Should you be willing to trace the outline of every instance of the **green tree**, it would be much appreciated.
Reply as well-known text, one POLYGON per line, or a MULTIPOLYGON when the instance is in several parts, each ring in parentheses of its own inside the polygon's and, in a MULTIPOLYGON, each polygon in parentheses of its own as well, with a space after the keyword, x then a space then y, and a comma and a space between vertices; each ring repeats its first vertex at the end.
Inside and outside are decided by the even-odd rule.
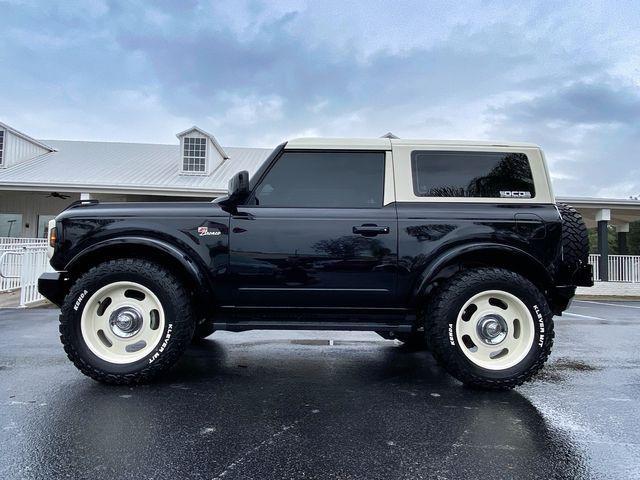
POLYGON ((629 254, 634 255, 640 255, 640 221, 630 223, 630 231, 627 236, 627 241, 629 254))
MULTIPOLYGON (((630 223, 630 230, 627 236, 627 246, 628 254, 633 255, 640 255, 640 221, 630 223)), ((619 254, 618 249, 617 233, 614 226, 609 225, 608 232, 609 254, 619 254)), ((590 249, 590 253, 598 253, 597 240, 597 229, 595 228, 588 229, 590 249)))

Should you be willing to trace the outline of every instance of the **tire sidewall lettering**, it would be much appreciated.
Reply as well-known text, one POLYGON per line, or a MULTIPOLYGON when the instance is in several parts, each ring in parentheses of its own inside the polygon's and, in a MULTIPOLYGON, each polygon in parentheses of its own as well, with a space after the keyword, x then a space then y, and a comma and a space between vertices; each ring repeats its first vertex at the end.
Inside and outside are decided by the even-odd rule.
POLYGON ((538 327, 538 340, 537 344, 541 349, 544 345, 545 337, 545 333, 544 318, 542 314, 538 305, 534 304, 532 308, 534 315, 534 324, 537 323, 538 327))
MULTIPOLYGON (((83 300, 87 297, 88 291, 87 289, 84 289, 79 295, 76 300, 74 304, 73 309, 74 311, 78 312, 80 307, 82 304, 83 300)), ((82 312, 82 310, 79 311, 82 312)))
POLYGON ((172 336, 173 324, 168 324, 164 339, 155 352, 151 356, 148 360, 148 364, 151 364, 158 359, 168 346, 172 336))

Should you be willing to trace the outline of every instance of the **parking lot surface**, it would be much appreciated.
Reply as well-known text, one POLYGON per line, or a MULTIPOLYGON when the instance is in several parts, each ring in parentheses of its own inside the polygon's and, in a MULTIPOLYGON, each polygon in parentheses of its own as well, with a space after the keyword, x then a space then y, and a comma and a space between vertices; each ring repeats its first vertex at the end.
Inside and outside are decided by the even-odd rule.
POLYGON ((556 319, 556 344, 546 369, 537 380, 510 392, 480 392, 466 389, 442 371, 428 352, 410 352, 397 342, 384 340, 370 332, 218 332, 192 348, 170 374, 155 384, 133 387, 110 387, 99 384, 79 373, 64 356, 57 334, 57 309, 0 309, 0 478, 112 478, 279 479, 296 478, 385 479, 408 478, 640 478, 640 302, 576 302, 565 316, 556 319))

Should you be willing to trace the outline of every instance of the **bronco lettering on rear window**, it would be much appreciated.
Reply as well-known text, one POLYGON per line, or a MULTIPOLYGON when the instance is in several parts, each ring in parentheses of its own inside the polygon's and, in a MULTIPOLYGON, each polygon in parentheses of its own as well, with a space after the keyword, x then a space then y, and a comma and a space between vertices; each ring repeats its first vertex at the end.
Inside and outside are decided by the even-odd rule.
POLYGON ((411 155, 411 160, 414 192, 417 196, 432 197, 474 197, 497 198, 533 198, 535 194, 533 178, 527 156, 522 153, 498 152, 436 151, 414 151, 411 155))

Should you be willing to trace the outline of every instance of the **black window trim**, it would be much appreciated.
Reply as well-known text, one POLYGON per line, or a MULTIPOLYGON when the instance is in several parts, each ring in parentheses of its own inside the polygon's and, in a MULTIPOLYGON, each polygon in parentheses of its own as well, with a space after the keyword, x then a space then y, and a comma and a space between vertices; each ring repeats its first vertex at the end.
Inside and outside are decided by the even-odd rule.
POLYGON ((437 150, 412 150, 410 159, 411 161, 411 168, 412 186, 414 195, 421 198, 454 199, 458 201, 466 199, 475 199, 472 201, 484 200, 488 201, 495 200, 510 200, 515 201, 524 199, 501 197, 491 197, 481 196, 477 197, 465 196, 453 196, 449 197, 428 195, 420 192, 417 183, 418 179, 416 173, 416 165, 417 155, 428 153, 468 153, 475 154, 479 153, 510 154, 520 154, 524 155, 527 161, 531 175, 533 191, 532 195, 525 200, 530 200, 536 198, 535 178, 529 157, 525 152, 519 151, 480 150, 445 150, 439 149, 437 150))
POLYGON ((305 149, 286 149, 283 143, 280 150, 262 172, 258 171, 259 179, 257 176, 250 193, 245 203, 241 206, 255 208, 285 209, 291 209, 295 208, 302 209, 313 209, 317 210, 324 209, 333 210, 331 209, 350 210, 379 210, 385 208, 384 200, 386 181, 386 166, 387 158, 386 154, 387 150, 367 149, 315 149, 311 148, 305 149), (257 204, 249 203, 255 201, 256 192, 261 183, 282 156, 286 153, 337 153, 383 153, 382 192, 382 200, 380 205, 375 207, 318 207, 272 206, 268 207, 257 204))

